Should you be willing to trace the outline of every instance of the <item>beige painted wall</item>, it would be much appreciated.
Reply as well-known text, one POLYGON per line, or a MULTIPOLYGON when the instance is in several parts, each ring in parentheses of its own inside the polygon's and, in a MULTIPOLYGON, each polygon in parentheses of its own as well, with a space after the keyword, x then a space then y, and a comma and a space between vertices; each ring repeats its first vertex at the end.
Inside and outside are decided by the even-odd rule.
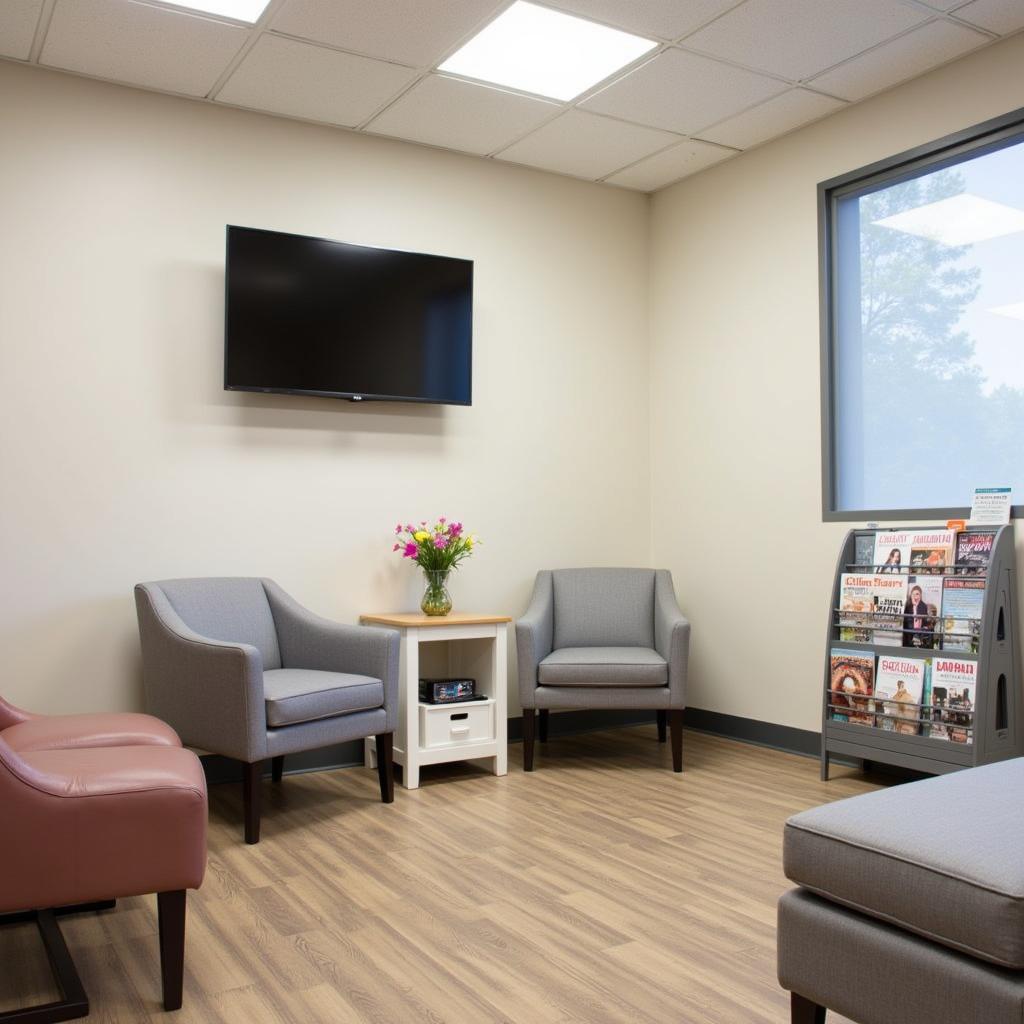
POLYGON ((536 568, 576 564, 647 564, 650 552, 647 199, 641 195, 466 157, 0 63, 0 351, 3 385, 0 444, 4 502, 0 599, 1 694, 42 711, 137 707, 141 700, 132 585, 139 580, 185 575, 267 574, 322 614, 352 622, 361 610, 412 608, 419 602, 419 580, 390 550, 394 522, 443 514, 460 518, 486 542, 453 581, 457 608, 517 613, 525 607, 536 568), (469 409, 366 404, 222 392, 223 230, 228 222, 475 259, 475 405, 469 409))
POLYGON ((683 607, 693 623, 690 705, 811 730, 820 727, 820 685, 829 589, 838 546, 847 526, 821 522, 816 183, 1024 105, 1024 36, 1017 36, 696 176, 656 195, 652 203, 651 297, 653 561, 672 569, 683 607))

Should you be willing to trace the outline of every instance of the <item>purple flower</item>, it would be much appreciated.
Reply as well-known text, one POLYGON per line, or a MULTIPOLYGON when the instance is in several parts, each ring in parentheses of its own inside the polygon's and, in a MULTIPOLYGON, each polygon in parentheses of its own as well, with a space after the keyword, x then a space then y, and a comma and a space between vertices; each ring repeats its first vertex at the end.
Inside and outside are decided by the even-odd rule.
POLYGON ((433 541, 434 547, 438 549, 444 549, 448 544, 448 538, 441 534, 434 536, 433 541))
POLYGON ((401 533, 402 529, 402 527, 400 523, 395 527, 395 533, 397 534, 401 533))
POLYGON ((443 525, 447 522, 446 517, 441 516, 439 520, 439 523, 443 525))
POLYGON ((458 522, 452 522, 448 528, 448 534, 453 538, 460 536, 462 532, 463 528, 462 524, 458 522))
POLYGON ((403 557, 410 558, 415 558, 418 554, 419 549, 416 543, 412 542, 407 542, 404 548, 403 557))
POLYGON ((414 528, 411 524, 407 524, 405 527, 405 531, 410 533, 414 532, 414 528))
POLYGON ((401 546, 400 544, 396 542, 393 547, 393 551, 397 551, 399 550, 401 546))

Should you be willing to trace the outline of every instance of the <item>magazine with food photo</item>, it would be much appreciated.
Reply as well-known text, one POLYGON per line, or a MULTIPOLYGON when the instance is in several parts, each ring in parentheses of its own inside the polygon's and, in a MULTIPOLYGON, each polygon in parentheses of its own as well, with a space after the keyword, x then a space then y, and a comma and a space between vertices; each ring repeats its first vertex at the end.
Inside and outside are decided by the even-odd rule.
POLYGON ((985 591, 985 580, 975 577, 946 577, 943 582, 942 609, 942 649, 977 652, 978 648, 985 591))
POLYGON ((941 607, 943 584, 943 577, 931 574, 909 576, 907 580, 907 598, 904 609, 902 646, 923 649, 932 649, 935 645, 935 631, 941 607))
POLYGON ((839 636, 841 641, 870 643, 874 608, 874 576, 849 573, 841 577, 839 613, 839 636))
POLYGON ((965 532, 958 533, 956 552, 956 564, 961 575, 985 575, 990 560, 995 538, 995 531, 965 532))
POLYGON ((941 717, 942 735, 936 733, 936 723, 931 726, 930 734, 933 738, 968 744, 973 742, 974 712, 978 663, 974 661, 937 656, 933 659, 931 670, 933 714, 941 717), (935 695, 942 690, 941 701, 935 695))
POLYGON ((918 572, 926 570, 941 572, 942 566, 947 565, 952 561, 955 544, 955 533, 951 530, 911 530, 907 531, 879 531, 875 538, 875 555, 876 571, 889 573, 910 572, 914 567, 914 558, 918 559, 916 568, 918 572))
POLYGON ((829 718, 855 724, 874 725, 875 717, 871 711, 870 702, 874 686, 874 656, 860 651, 832 648, 830 658, 829 718))
POLYGON ((916 735, 919 731, 919 720, 922 716, 921 705, 925 687, 927 662, 923 659, 879 654, 874 691, 877 725, 882 729, 908 735, 916 735))
POLYGON ((887 575, 879 573, 873 577, 874 605, 873 623, 874 627, 873 642, 878 645, 901 646, 903 642, 904 613, 908 594, 908 577, 904 575, 887 575))

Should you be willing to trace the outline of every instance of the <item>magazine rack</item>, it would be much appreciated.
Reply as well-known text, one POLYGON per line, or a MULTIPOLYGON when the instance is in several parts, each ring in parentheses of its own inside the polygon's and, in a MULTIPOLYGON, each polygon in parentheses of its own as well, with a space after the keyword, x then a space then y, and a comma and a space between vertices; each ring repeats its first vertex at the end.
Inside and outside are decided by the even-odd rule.
MULTIPOLYGON (((831 687, 831 655, 834 647, 876 656, 889 655, 931 659, 942 655, 943 625, 941 613, 933 623, 934 650, 840 639, 840 624, 851 625, 840 612, 842 577, 849 572, 875 573, 882 567, 857 561, 857 540, 896 530, 927 530, 935 527, 887 527, 883 529, 856 529, 848 532, 840 552, 832 588, 826 641, 821 756, 821 779, 828 780, 831 756, 883 763, 936 774, 1024 755, 1024 700, 1020 687, 1020 658, 1017 636, 1015 558, 1013 526, 967 528, 969 532, 996 533, 987 569, 976 653, 949 649, 947 657, 978 662, 974 707, 969 711, 957 711, 957 720, 973 739, 967 744, 920 734, 912 735, 833 718, 834 699, 831 687)), ((911 706, 919 711, 917 721, 926 726, 943 719, 949 724, 952 711, 927 703, 911 706)), ((938 570, 943 577, 966 575, 968 567, 956 564, 938 570)), ((882 700, 870 702, 877 719, 885 718, 882 700)), ((972 566, 974 578, 982 578, 977 566, 972 566)))

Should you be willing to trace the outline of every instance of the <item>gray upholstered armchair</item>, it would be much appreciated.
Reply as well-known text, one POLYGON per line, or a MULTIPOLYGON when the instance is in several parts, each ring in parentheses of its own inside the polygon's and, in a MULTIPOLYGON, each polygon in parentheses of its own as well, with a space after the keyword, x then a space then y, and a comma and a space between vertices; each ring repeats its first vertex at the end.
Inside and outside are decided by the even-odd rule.
POLYGON ((682 772, 682 726, 690 629, 677 604, 670 573, 664 570, 613 568, 587 568, 538 572, 529 610, 516 623, 519 688, 523 712, 524 770, 533 771, 535 712, 540 710, 540 741, 546 742, 549 709, 651 709, 657 712, 659 742, 666 740, 666 721, 671 723, 673 770, 682 772))
POLYGON ((399 637, 398 631, 339 624, 310 613, 268 578, 201 578, 142 583, 135 587, 147 710, 173 726, 185 744, 244 762, 245 842, 258 843, 260 826, 260 785, 264 760, 271 757, 273 781, 281 781, 285 755, 375 735, 382 801, 393 802, 392 739, 397 720, 399 637))

